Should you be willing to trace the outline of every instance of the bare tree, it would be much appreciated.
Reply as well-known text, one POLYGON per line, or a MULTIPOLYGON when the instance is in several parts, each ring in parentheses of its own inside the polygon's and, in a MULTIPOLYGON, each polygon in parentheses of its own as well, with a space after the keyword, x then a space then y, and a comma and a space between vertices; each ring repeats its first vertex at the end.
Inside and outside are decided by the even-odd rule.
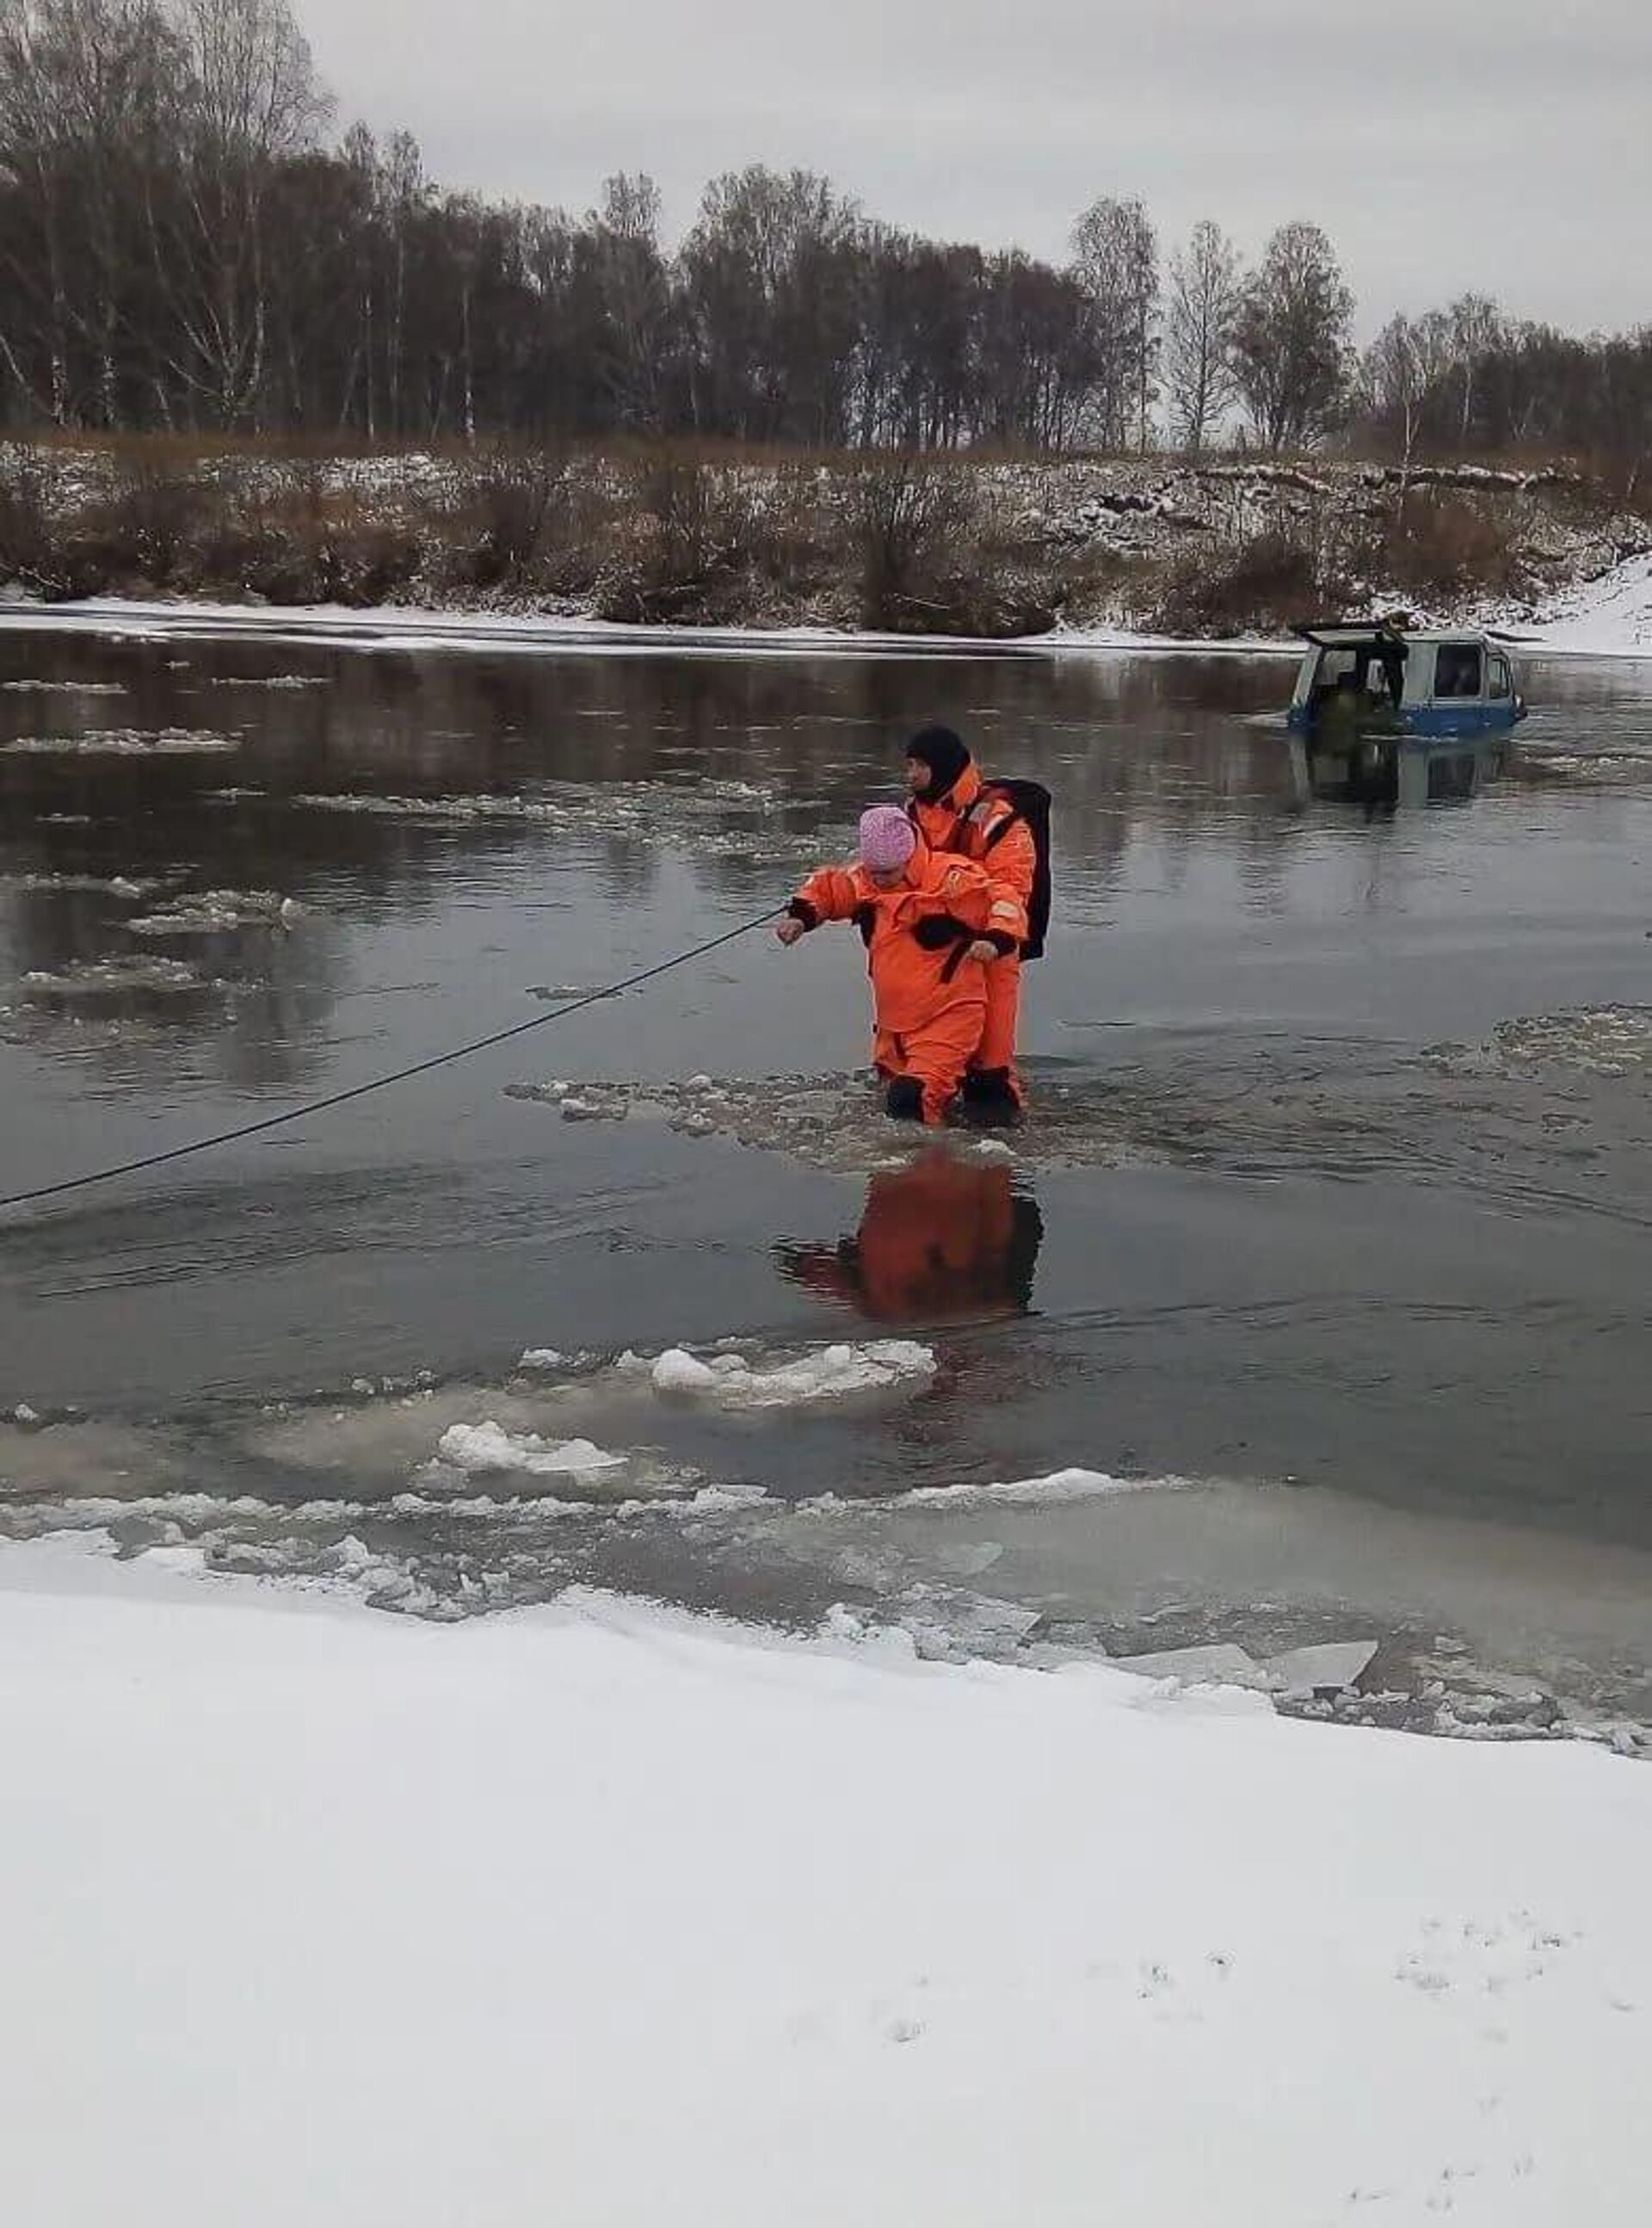
POLYGON ((1233 330, 1240 301, 1239 260, 1237 249, 1216 223, 1206 220, 1195 226, 1185 249, 1172 258, 1165 341, 1165 378, 1173 438, 1193 456, 1200 455, 1236 395, 1232 359, 1233 330))
POLYGON ((584 237, 595 298, 597 370, 604 386, 611 422, 631 430, 658 431, 662 423, 663 381, 667 373, 672 308, 669 278, 659 240, 661 203, 658 189, 646 174, 620 174, 605 180, 603 204, 586 219, 584 237))
POLYGON ((156 266, 168 291, 178 329, 172 367, 219 423, 232 426, 253 419, 266 371, 268 302, 265 208, 276 166, 311 146, 331 106, 316 78, 310 51, 285 0, 180 0, 179 23, 189 60, 190 84, 184 144, 174 192, 153 208, 156 266))
POLYGON ((861 220, 858 207, 816 175, 798 170, 784 175, 756 166, 712 181, 681 256, 685 307, 697 345, 696 419, 704 429, 761 439, 827 443, 846 439, 851 408, 851 368, 855 333, 856 248, 861 220))
POLYGON ((287 0, 0 0, 0 426, 306 427, 389 439, 528 434, 545 441, 623 429, 883 450, 954 449, 989 441, 1056 451, 1091 441, 1124 450, 1149 442, 1162 369, 1173 434, 1197 453, 1239 399, 1268 446, 1316 441, 1336 424, 1351 387, 1360 438, 1401 460, 1402 503, 1420 455, 1544 451, 1583 460, 1636 496, 1652 468, 1652 332, 1584 339, 1508 319, 1482 294, 1389 327, 1357 367, 1348 345, 1351 301, 1322 233, 1287 226, 1241 285, 1232 246, 1214 223, 1201 224, 1172 262, 1162 336, 1156 240, 1139 202, 1098 201, 1077 224, 1071 268, 876 227, 825 178, 755 169, 714 181, 680 254, 661 246, 658 195, 646 177, 618 176, 584 217, 435 190, 407 135, 321 144, 327 105, 287 0))
POLYGON ((1346 398, 1354 298, 1343 279, 1334 250, 1325 234, 1312 223, 1297 222, 1282 227, 1271 238, 1262 266, 1246 284, 1233 330, 1234 375, 1258 437, 1271 452, 1314 442, 1336 422, 1346 398))
POLYGON ((71 413, 71 364, 69 147, 63 118, 62 81, 68 74, 71 24, 27 0, 0 0, 0 173, 10 188, 15 223, 9 229, 9 285, 0 328, 0 349, 16 381, 37 410, 61 426, 71 413), (44 386, 35 385, 24 366, 31 357, 47 371, 44 386))
POLYGON ((1091 300, 1096 330, 1098 427, 1104 445, 1121 451, 1133 445, 1144 451, 1149 444, 1151 408, 1155 399, 1160 295, 1156 234, 1141 202, 1101 199, 1079 218, 1073 234, 1073 271, 1091 300))
POLYGON ((1507 336, 1507 322, 1495 300, 1470 291, 1454 302, 1444 314, 1450 330, 1450 346, 1460 392, 1460 413, 1457 429, 1458 445, 1464 450, 1470 446, 1476 392, 1476 382, 1480 361, 1498 348, 1507 336))
POLYGON ((376 170, 378 221, 389 245, 386 324, 387 394, 391 428, 398 436, 406 431, 403 392, 404 341, 410 246, 419 217, 432 198, 418 143, 412 134, 404 131, 393 134, 376 170))
POLYGON ((1401 471, 1398 511, 1403 520, 1417 451, 1451 365, 1452 351, 1450 320, 1439 312, 1431 312, 1414 321, 1401 315, 1393 317, 1364 356, 1361 368, 1363 405, 1371 434, 1397 452, 1401 471))
POLYGON ((849 487, 849 509, 861 564, 862 618, 868 626, 921 631, 939 609, 940 578, 950 568, 965 567, 980 533, 980 489, 953 464, 910 453, 867 461, 849 487))
POLYGON ((141 263, 134 223, 145 187, 176 132, 178 49, 154 0, 0 0, 0 180, 12 185, 14 223, 0 259, 10 278, 10 312, 0 324, 0 356, 21 387, 60 424, 86 419, 115 426, 129 400, 122 386, 133 374, 131 318, 135 274, 141 263), (42 392, 22 368, 30 342, 47 370, 42 392))
POLYGON ((1404 520, 1415 451, 1429 391, 1429 379, 1418 339, 1418 328, 1404 315, 1395 315, 1362 359, 1361 372, 1366 406, 1375 423, 1390 427, 1399 450, 1400 481, 1397 508, 1399 519, 1404 520))

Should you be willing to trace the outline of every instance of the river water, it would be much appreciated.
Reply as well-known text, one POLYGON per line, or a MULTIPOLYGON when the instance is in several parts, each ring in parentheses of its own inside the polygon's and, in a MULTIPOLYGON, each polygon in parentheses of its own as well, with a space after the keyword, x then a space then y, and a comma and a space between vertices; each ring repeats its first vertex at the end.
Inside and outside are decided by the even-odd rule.
POLYGON ((0 1217, 0 1527, 110 1525, 126 1549, 201 1546, 222 1566, 342 1577, 384 1605, 450 1616, 599 1583, 802 1623, 831 1609, 906 1625, 925 1648, 1016 1654, 1368 1637, 1405 1723, 1549 1694, 1574 1718, 1652 1719, 1652 666, 1532 663, 1522 677, 1535 707, 1508 769, 1470 801, 1376 813, 1299 793, 1277 722, 1290 668, 1266 656, 736 651, 576 639, 535 650, 131 621, 82 632, 26 619, 0 628, 0 1137, 6 1194, 237 1125, 541 1014, 763 912, 896 781, 902 734, 945 717, 998 769, 1041 777, 1057 795, 1057 919, 1049 958, 1028 972, 1024 1045, 1035 1111, 1008 1159, 918 1151, 881 1121, 862 1081, 866 986, 853 938, 821 934, 787 955, 764 932, 482 1055, 245 1144, 0 1217), (1016 1497, 977 1489, 1073 1469, 1092 1475, 1016 1497))

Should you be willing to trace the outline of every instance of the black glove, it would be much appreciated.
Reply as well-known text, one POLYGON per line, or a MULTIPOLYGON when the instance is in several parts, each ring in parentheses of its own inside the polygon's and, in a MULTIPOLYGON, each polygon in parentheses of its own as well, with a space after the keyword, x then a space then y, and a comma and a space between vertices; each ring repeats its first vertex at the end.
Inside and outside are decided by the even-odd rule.
POLYGON ((961 941, 971 939, 973 933, 964 923, 950 914, 926 916, 916 924, 912 932, 916 940, 924 950, 931 951, 942 951, 961 941))

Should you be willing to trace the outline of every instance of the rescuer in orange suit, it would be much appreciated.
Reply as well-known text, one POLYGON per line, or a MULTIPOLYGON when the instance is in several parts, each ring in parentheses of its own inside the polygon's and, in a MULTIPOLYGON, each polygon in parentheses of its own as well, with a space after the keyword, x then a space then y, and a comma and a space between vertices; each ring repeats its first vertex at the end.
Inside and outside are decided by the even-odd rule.
POLYGON ((858 1232, 833 1246, 784 1246, 777 1250, 784 1273, 810 1290, 841 1300, 872 1320, 887 1322, 981 1320, 1028 1311, 1044 1226, 1036 1201, 1015 1192, 1008 1165, 957 1159, 937 1145, 906 1166, 873 1175, 858 1232))
POLYGON ((1021 948, 1028 933, 1028 910, 1039 859, 1033 831, 1010 803, 985 783, 964 741, 949 727, 932 725, 917 732, 905 747, 910 815, 932 851, 968 857, 984 866, 993 885, 988 928, 1006 942, 986 971, 987 1008, 982 1037, 970 1059, 964 1086, 964 1111, 978 1121, 1015 1121, 1026 1097, 1015 1063, 1021 970, 1021 948))
POLYGON ((987 1009, 987 960, 996 961, 1014 939, 991 927, 992 889, 984 869, 964 857, 933 854, 912 820, 899 806, 873 807, 861 817, 859 863, 817 870, 792 900, 776 934, 787 946, 824 921, 854 921, 866 942, 874 1010, 874 1065, 887 1085, 886 1106, 891 1117, 939 1124, 957 1096, 968 1063, 980 1041, 987 1009))

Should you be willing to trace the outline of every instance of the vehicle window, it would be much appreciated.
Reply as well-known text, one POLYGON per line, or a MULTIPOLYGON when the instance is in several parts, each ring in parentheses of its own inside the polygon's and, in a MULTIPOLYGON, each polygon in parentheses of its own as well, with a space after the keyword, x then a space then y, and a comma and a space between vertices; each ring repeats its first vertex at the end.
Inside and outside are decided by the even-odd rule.
POLYGON ((1506 699, 1514 695, 1511 669, 1506 658, 1495 653, 1490 659, 1490 695, 1495 699, 1506 699))
POLYGON ((1482 658, 1480 645, 1473 643, 1443 643, 1437 652, 1435 695, 1438 697, 1479 697, 1482 685, 1482 658))

